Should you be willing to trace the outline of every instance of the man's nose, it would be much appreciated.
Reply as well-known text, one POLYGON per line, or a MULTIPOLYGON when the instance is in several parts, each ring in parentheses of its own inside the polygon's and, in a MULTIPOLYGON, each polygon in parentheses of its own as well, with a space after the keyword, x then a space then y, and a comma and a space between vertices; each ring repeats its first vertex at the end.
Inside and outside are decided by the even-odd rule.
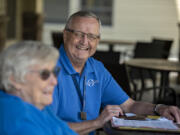
POLYGON ((89 40, 87 35, 85 33, 82 37, 82 43, 84 44, 88 44, 88 42, 89 40))

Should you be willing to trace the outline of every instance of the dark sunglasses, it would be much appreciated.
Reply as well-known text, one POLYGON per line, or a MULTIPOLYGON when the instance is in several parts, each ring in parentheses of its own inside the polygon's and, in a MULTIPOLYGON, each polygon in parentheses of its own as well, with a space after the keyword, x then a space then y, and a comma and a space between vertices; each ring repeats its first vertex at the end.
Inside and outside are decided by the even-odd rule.
POLYGON ((60 67, 56 67, 51 71, 46 69, 42 70, 39 71, 41 79, 45 81, 46 80, 48 80, 51 74, 52 73, 56 78, 58 76, 60 69, 60 67))

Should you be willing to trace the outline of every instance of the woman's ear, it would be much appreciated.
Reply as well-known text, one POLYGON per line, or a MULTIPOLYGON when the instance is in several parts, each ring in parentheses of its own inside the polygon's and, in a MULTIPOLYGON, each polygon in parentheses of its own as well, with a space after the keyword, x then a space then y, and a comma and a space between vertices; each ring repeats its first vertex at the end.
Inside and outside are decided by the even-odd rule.
POLYGON ((21 83, 20 83, 15 80, 13 75, 11 75, 9 79, 13 87, 17 90, 21 90, 21 83))

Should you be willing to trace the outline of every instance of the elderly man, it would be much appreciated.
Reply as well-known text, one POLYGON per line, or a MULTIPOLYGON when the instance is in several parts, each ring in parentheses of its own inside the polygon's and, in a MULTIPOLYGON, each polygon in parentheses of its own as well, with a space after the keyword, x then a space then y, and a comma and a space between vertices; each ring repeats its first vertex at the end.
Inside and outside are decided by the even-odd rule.
POLYGON ((55 88, 54 95, 54 99, 53 103, 51 107, 53 108, 55 113, 61 118, 69 123, 70 127, 76 131, 81 134, 88 133, 102 127, 108 121, 114 116, 124 115, 122 114, 128 112, 139 114, 149 114, 153 115, 157 113, 162 116, 164 116, 179 123, 180 123, 180 111, 177 107, 173 106, 157 105, 149 103, 135 101, 128 96, 116 82, 111 75, 106 69, 102 63, 98 61, 91 57, 95 52, 100 39, 100 34, 101 22, 97 16, 90 12, 83 11, 79 11, 70 16, 66 24, 65 28, 63 32, 64 44, 62 44, 59 51, 61 55, 58 61, 57 65, 61 67, 61 73, 58 77, 58 83, 55 88), (104 109, 99 115, 100 107, 103 105, 104 109))
POLYGON ((56 64, 57 59, 59 55, 57 50, 51 46, 48 46, 38 42, 32 41, 25 41, 13 45, 6 49, 1 53, 0 60, 0 108, 0 135, 76 135, 76 133, 70 129, 66 123, 59 119, 52 113, 50 109, 43 111, 44 107, 52 103, 52 95, 54 87, 57 83, 56 77, 55 76, 58 72, 57 68, 54 68, 56 64))

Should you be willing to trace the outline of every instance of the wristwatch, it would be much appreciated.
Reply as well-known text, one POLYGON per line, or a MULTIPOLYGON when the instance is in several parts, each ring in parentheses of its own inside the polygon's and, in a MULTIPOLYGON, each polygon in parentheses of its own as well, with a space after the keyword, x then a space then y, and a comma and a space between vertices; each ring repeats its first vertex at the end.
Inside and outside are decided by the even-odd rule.
POLYGON ((156 104, 153 110, 154 114, 159 115, 160 115, 158 111, 158 108, 164 104, 156 104))

